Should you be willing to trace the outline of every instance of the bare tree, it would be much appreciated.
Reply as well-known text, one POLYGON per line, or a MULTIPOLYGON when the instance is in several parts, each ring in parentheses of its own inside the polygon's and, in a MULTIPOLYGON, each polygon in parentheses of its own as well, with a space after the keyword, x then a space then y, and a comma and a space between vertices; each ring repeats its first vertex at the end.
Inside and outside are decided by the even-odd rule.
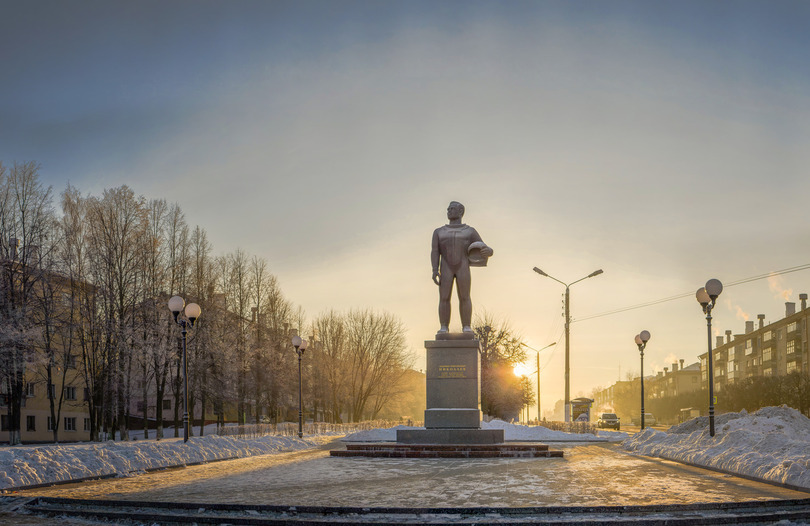
POLYGON ((24 380, 27 368, 37 359, 36 346, 43 340, 33 318, 36 300, 36 288, 43 277, 39 264, 42 249, 47 241, 47 235, 52 232, 53 217, 51 188, 43 186, 39 180, 39 165, 33 162, 13 163, 12 169, 8 171, 0 163, 0 255, 3 263, 2 278, 0 286, 0 382, 7 394, 10 444, 19 444, 21 440, 21 410, 25 387, 24 380))
POLYGON ((108 364, 106 386, 112 390, 106 400, 115 411, 113 416, 122 440, 128 440, 128 410, 131 391, 131 373, 133 362, 132 336, 133 330, 132 317, 136 305, 142 294, 139 289, 144 285, 141 279, 142 254, 140 249, 143 245, 146 234, 146 209, 143 198, 136 197, 133 191, 125 186, 114 189, 104 190, 102 198, 90 198, 88 205, 89 231, 91 256, 96 264, 93 269, 93 279, 102 292, 98 300, 98 306, 104 314, 104 348, 108 364))
POLYGON ((345 319, 350 360, 350 366, 348 386, 349 392, 349 409, 352 421, 361 421, 367 410, 370 418, 375 418, 384 404, 389 400, 392 393, 400 382, 405 369, 411 365, 412 357, 406 352, 405 339, 405 331, 400 321, 388 313, 378 314, 368 310, 361 311, 356 310, 349 312, 345 319))
POLYGON ((520 379, 513 374, 514 367, 525 360, 526 353, 520 338, 506 321, 496 321, 489 313, 485 313, 474 321, 474 329, 481 343, 481 403, 483 412, 489 415, 509 420, 518 414, 523 404, 523 390, 520 384, 520 379))

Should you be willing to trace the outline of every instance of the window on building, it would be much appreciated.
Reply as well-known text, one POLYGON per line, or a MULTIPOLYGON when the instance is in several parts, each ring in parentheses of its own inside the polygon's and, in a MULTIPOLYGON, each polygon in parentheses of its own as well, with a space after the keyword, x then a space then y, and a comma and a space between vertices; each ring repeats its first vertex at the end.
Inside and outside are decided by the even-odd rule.
POLYGON ((83 426, 84 431, 89 432, 91 429, 90 418, 85 417, 84 420, 84 428, 83 426))
POLYGON ((47 419, 47 429, 48 431, 52 431, 54 430, 54 426, 52 417, 48 416, 47 419))
POLYGON ((70 354, 65 357, 65 365, 67 369, 75 369, 76 367, 76 356, 72 354, 70 354))
POLYGON ((26 385, 26 396, 29 397, 35 397, 35 388, 36 384, 33 382, 28 382, 26 385))
POLYGON ((162 402, 162 408, 165 410, 170 410, 171 408, 171 400, 169 399, 163 399, 162 402))
POLYGON ((50 399, 54 399, 55 397, 55 385, 53 384, 48 384, 48 398, 50 399))
POLYGON ((787 354, 794 353, 795 351, 795 340, 790 340, 786 342, 786 352, 787 354))
POLYGON ((774 373, 773 372, 772 368, 767 368, 763 369, 763 375, 766 376, 770 376, 774 373))
POLYGON ((10 429, 10 420, 9 415, 0 415, 0 431, 9 431, 10 429))
POLYGON ((798 369, 798 366, 796 361, 791 361, 793 362, 787 362, 787 366, 786 370, 788 374, 798 369))
POLYGON ((29 431, 36 431, 36 419, 34 415, 27 415, 26 418, 26 430, 29 431))
POLYGON ((772 331, 767 331, 762 334, 762 338, 763 342, 766 342, 771 340, 772 338, 772 331))
POLYGON ((787 330, 788 333, 796 331, 797 327, 797 323, 795 322, 793 322, 789 324, 788 323, 787 330))
POLYGON ((64 420, 64 430, 67 431, 76 431, 76 417, 65 417, 64 420))
POLYGON ((64 396, 66 400, 76 400, 76 387, 72 386, 67 386, 65 387, 64 388, 64 396))
POLYGON ((772 351, 769 347, 768 349, 764 349, 762 355, 762 360, 763 362, 770 361, 772 358, 772 351))
POLYGON ((752 354, 753 350, 753 341, 754 340, 750 339, 745 341, 745 354, 748 355, 752 354))
POLYGON ((729 363, 728 361, 727 368, 728 372, 733 372, 735 369, 735 362, 731 361, 729 363))

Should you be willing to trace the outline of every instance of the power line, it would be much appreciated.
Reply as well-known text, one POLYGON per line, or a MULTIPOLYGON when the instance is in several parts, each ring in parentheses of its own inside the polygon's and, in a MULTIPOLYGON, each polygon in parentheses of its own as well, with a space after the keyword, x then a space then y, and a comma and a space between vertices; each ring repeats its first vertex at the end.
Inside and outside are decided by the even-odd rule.
MULTIPOLYGON (((608 311, 576 319, 572 319, 572 323, 582 321, 598 318, 651 306, 687 297, 693 296, 695 292, 690 292, 668 297, 608 311)), ((800 271, 810 269, 810 263, 801 265, 759 275, 741 279, 724 285, 726 288, 759 280, 771 277, 800 271)))

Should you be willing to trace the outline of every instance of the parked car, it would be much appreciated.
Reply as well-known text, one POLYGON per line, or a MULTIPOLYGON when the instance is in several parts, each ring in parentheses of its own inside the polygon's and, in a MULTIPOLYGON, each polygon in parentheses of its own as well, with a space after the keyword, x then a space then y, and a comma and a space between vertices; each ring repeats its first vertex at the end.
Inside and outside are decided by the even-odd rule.
MULTIPOLYGON (((657 421, 654 415, 650 413, 644 413, 644 421, 645 427, 650 427, 656 425, 657 421)), ((640 425, 641 421, 640 417, 633 419, 633 424, 640 425)))
POLYGON ((616 430, 620 430, 620 418, 616 414, 612 413, 602 413, 597 421, 597 428, 613 428, 616 430))

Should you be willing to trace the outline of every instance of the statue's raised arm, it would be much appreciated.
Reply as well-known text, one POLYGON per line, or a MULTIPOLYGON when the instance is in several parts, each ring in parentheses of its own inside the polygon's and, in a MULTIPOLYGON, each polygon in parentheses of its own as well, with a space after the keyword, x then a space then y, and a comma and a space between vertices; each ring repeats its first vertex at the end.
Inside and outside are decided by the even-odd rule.
POLYGON ((457 288, 462 331, 471 334, 472 305, 470 297, 471 283, 470 266, 486 266, 487 261, 493 254, 493 250, 485 244, 475 229, 461 222, 465 209, 461 203, 452 201, 447 210, 448 224, 438 228, 433 232, 431 255, 432 279, 439 287, 440 298, 439 302, 440 334, 449 332, 450 309, 450 300, 454 280, 457 288))

